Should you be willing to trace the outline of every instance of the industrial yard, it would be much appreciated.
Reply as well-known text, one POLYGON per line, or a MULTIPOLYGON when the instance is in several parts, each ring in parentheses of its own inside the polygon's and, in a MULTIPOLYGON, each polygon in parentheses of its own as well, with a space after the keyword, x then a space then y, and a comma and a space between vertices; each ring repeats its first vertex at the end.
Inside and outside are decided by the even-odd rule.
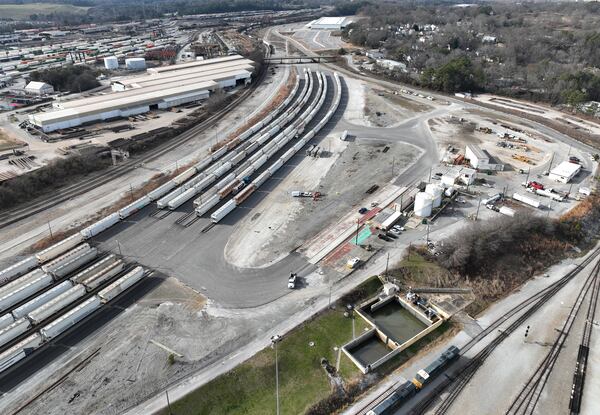
MULTIPOLYGON (((46 42, 27 38, 28 48, 3 57, 2 70, 12 80, 4 98, 17 102, 16 86, 34 69, 75 59, 107 71, 97 89, 86 92, 45 93, 0 115, 0 180, 9 181, 75 155, 96 155, 106 161, 106 168, 0 213, 0 409, 7 414, 121 413, 136 414, 161 413, 166 407, 214 381, 250 358, 271 370, 265 349, 282 336, 320 330, 309 323, 315 315, 359 319, 360 333, 333 333, 338 368, 341 364, 345 381, 364 381, 365 388, 336 410, 349 414, 402 413, 425 404, 467 408, 469 412, 493 412, 497 404, 470 400, 473 389, 504 363, 499 355, 483 364, 480 334, 503 326, 509 335, 519 327, 495 321, 504 313, 516 313, 517 301, 582 270, 598 277, 595 249, 562 263, 476 316, 467 315, 469 304, 476 299, 470 286, 407 287, 387 274, 409 249, 419 245, 434 261, 446 240, 474 223, 531 215, 558 220, 595 194, 598 163, 595 148, 540 123, 501 110, 500 106, 515 108, 519 101, 495 101, 496 107, 478 105, 494 101, 487 95, 475 100, 421 90, 358 73, 334 60, 320 62, 315 54, 346 47, 338 33, 356 17, 318 17, 308 10, 193 16, 144 22, 133 36, 113 36, 117 29, 74 28, 59 36, 66 40, 49 52, 46 42), (465 364, 464 394, 424 393, 397 412, 396 393, 409 400, 420 389, 432 391, 445 381, 426 375, 465 364), (357 286, 376 277, 383 282, 373 291, 352 297, 357 286), (18 68, 15 64, 39 49, 45 54, 18 68), (468 360, 482 362, 477 374, 468 360), (392 412, 373 412, 388 404, 392 412)), ((570 285, 526 323, 538 326, 547 312, 558 327, 569 314, 556 305, 575 301, 579 290, 599 284, 586 282, 581 287, 570 285)), ((510 337, 495 353, 510 354, 525 347, 523 362, 542 358, 530 348, 555 341, 549 325, 528 343, 510 337)), ((324 386, 309 399, 324 399, 336 390, 332 368, 310 357, 311 373, 324 386)), ((270 391, 256 399, 262 413, 275 413, 271 406, 264 410, 270 391)), ((503 367, 508 376, 517 376, 521 359, 503 367)), ((563 406, 568 392, 551 383, 563 406)), ((570 373, 572 363, 562 355, 560 366, 570 373)), ((545 396, 540 408, 552 408, 552 399, 545 396)), ((503 398, 508 403, 516 394, 507 389, 503 398)), ((306 399, 293 410, 317 404, 306 399)), ((587 330, 580 318, 577 333, 587 330)))

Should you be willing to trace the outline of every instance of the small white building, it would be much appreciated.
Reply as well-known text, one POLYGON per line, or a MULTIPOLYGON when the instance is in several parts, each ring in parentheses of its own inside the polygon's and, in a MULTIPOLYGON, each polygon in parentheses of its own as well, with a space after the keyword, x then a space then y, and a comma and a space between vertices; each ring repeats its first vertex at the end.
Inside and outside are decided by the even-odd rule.
POLYGON ((496 162, 487 151, 483 150, 479 146, 470 144, 466 146, 465 157, 473 168, 481 170, 489 170, 500 171, 504 170, 504 165, 496 162))
POLYGON ((125 61, 126 68, 129 70, 142 70, 146 69, 146 63, 144 58, 126 58, 125 61))
POLYGON ((386 69, 391 70, 399 70, 403 72, 407 72, 407 68, 406 64, 403 63, 398 61, 387 59, 377 59, 377 64, 386 69))
POLYGON ((567 183, 571 181, 581 170, 581 165, 574 163, 564 161, 549 172, 549 178, 555 181, 563 183, 567 183))
POLYGON ((322 17, 318 19, 310 22, 306 26, 307 28, 319 30, 340 30, 352 22, 352 19, 348 17, 322 17))
POLYGON ((43 95, 53 93, 54 89, 52 85, 42 82, 35 81, 31 81, 26 85, 25 89, 25 93, 29 95, 43 95))
POLYGON ((114 70, 118 68, 119 66, 118 58, 115 56, 104 57, 104 65, 106 69, 110 70, 114 70))

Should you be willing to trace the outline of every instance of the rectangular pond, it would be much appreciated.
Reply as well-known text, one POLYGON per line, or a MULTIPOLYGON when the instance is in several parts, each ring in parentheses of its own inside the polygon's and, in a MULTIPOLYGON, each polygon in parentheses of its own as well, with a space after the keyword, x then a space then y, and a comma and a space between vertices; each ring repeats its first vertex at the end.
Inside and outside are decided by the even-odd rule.
POLYGON ((402 344, 416 335, 428 327, 425 323, 421 321, 402 306, 397 300, 393 300, 382 306, 374 311, 370 311, 369 306, 362 310, 375 322, 377 327, 397 343, 402 344))

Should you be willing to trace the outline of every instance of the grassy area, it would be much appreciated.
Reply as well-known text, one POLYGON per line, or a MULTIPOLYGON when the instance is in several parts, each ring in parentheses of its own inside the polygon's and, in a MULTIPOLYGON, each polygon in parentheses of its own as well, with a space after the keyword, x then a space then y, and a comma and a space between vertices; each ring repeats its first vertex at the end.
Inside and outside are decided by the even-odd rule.
POLYGON ((82 15, 87 13, 89 7, 84 7, 65 4, 41 3, 29 3, 27 4, 0 4, 0 16, 6 19, 23 20, 29 19, 31 15, 35 14, 40 15, 44 15, 53 13, 62 14, 69 14, 82 15))
POLYGON ((437 264, 428 260, 417 252, 414 248, 409 251, 406 257, 393 268, 390 272, 391 278, 397 278, 401 284, 408 285, 432 285, 435 283, 443 282, 448 276, 448 272, 437 264))
MULTIPOLYGON (((340 347, 352 338, 352 320, 343 316, 344 307, 348 300, 360 301, 374 294, 381 285, 377 278, 372 278, 336 303, 336 309, 323 312, 285 336, 278 346, 281 414, 301 414, 312 404, 330 395, 331 389, 327 375, 319 362, 324 356, 332 365, 336 365, 337 353, 333 347, 340 347)), ((174 414, 242 414, 247 415, 258 414, 262 415, 275 413, 275 351, 267 347, 246 362, 195 391, 182 400, 177 401, 171 405, 174 414)), ((341 353, 340 374, 346 382, 361 373, 346 356, 341 353)), ((367 325, 361 318, 355 318, 356 335, 360 334, 367 325)))

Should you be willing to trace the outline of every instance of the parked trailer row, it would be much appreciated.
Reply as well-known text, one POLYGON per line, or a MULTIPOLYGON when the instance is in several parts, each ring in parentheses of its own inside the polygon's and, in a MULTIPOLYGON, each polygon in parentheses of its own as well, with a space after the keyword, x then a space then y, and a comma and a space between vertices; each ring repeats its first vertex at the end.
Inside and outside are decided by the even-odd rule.
MULTIPOLYGON (((216 224, 228 214, 235 209, 236 206, 244 200, 278 170, 286 161, 282 157, 274 163, 254 181, 244 194, 243 198, 233 199, 229 201, 211 215, 211 221, 216 224)), ((326 78, 321 73, 317 73, 319 84, 316 102, 309 106, 300 117, 300 120, 304 122, 310 122, 324 103, 327 91, 327 83, 326 78)), ((276 150, 287 144, 292 138, 296 136, 297 130, 292 128, 281 134, 281 137, 276 140, 276 150)), ((330 111, 331 115, 327 118, 327 122, 334 111, 330 111)), ((297 126, 300 123, 294 123, 293 127, 297 126)), ((325 125, 321 121, 320 126, 325 125)), ((266 160, 259 165, 264 164, 266 160)), ((254 163, 258 163, 259 159, 254 163)), ((288 160, 291 156, 291 155, 288 156, 288 160)))
MULTIPOLYGON (((99 292, 98 295, 94 295, 82 302, 51 322, 41 328, 38 333, 34 333, 11 347, 0 354, 0 372, 4 371, 32 353, 45 343, 57 337, 98 309, 102 304, 110 301, 142 279, 145 273, 143 268, 138 266, 99 292)), ((32 321, 25 318, 21 318, 0 329, 0 344, 4 344, 24 333, 32 327, 32 321)), ((37 315, 40 322, 44 319, 41 312, 37 315)), ((80 287, 78 293, 82 292, 80 287)))

